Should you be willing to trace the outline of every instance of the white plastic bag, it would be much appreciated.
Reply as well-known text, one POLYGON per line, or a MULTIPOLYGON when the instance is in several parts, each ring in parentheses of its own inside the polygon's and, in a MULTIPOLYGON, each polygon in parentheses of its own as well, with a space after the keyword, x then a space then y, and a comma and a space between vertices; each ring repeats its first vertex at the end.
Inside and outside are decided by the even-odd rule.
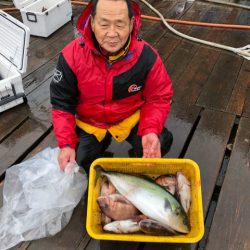
POLYGON ((47 148, 32 158, 17 165, 13 166, 7 170, 3 190, 3 206, 0 210, 0 250, 8 249, 22 241, 32 240, 40 238, 54 235, 67 225, 71 217, 73 210, 79 202, 86 191, 87 187, 87 175, 78 172, 79 168, 76 163, 71 163, 66 166, 65 172, 61 171, 57 161, 57 157, 59 152, 58 148, 47 148))

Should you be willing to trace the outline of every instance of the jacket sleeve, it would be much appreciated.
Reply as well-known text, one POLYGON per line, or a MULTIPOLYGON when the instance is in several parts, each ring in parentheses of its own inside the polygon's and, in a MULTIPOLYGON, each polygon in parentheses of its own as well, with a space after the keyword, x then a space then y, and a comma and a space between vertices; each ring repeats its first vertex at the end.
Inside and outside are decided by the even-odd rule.
POLYGON ((59 57, 58 63, 50 86, 50 95, 52 107, 52 121, 57 141, 60 148, 67 146, 74 148, 78 140, 75 130, 76 124, 75 119, 76 107, 78 100, 77 80, 75 75, 67 63, 62 53, 59 57))
POLYGON ((161 133, 170 110, 170 101, 173 94, 172 87, 172 83, 170 79, 163 63, 159 55, 157 53, 157 58, 153 66, 147 76, 145 80, 145 86, 142 94, 145 101, 141 109, 140 120, 138 132, 138 135, 141 136, 145 135, 149 133, 155 133, 159 136, 161 133))

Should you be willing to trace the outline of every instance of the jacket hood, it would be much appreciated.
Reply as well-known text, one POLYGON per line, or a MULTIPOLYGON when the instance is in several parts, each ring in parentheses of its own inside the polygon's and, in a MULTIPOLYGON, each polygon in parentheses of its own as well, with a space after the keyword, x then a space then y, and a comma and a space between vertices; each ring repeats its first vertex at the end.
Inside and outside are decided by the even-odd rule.
MULTIPOLYGON (((91 48, 95 47, 94 46, 94 42, 93 44, 91 25, 90 22, 91 17, 92 5, 92 1, 91 1, 84 10, 80 16, 77 22, 77 27, 78 31, 82 34, 84 42, 85 43, 91 48)), ((133 38, 137 39, 138 37, 141 23, 140 19, 141 11, 140 13, 140 8, 138 4, 132 1, 132 5, 134 22, 134 27, 132 33, 132 40, 133 38)))

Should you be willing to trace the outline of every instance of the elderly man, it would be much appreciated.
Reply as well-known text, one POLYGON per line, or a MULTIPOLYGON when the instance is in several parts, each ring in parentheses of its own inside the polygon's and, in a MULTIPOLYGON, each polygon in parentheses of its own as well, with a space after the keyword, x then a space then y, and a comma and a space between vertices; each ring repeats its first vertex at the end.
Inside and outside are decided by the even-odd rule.
POLYGON ((162 61, 155 50, 138 36, 140 24, 140 10, 137 4, 128 0, 95 0, 90 2, 80 17, 77 26, 82 36, 76 39, 64 48, 59 58, 58 64, 51 85, 52 120, 56 137, 61 150, 58 159, 60 167, 63 171, 68 162, 76 160, 78 164, 87 170, 92 161, 101 156, 109 144, 112 137, 119 142, 126 140, 132 145, 136 157, 160 157, 169 150, 173 139, 172 135, 164 126, 170 107, 170 100, 172 96, 172 85, 162 61))

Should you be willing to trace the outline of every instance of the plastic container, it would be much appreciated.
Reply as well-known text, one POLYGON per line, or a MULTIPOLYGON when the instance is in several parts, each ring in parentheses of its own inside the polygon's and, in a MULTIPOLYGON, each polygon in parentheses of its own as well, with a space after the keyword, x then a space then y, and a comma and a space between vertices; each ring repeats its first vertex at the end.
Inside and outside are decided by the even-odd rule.
POLYGON ((172 159, 138 158, 101 158, 94 161, 90 167, 88 199, 87 216, 87 220, 86 224, 89 235, 95 239, 102 240, 134 241, 141 242, 153 242, 176 243, 191 243, 198 242, 202 237, 204 233, 204 226, 202 201, 201 188, 200 173, 198 165, 193 161, 188 159, 172 159), (165 174, 176 174, 179 170, 187 177, 191 184, 191 190, 192 202, 188 213, 188 217, 191 225, 191 231, 187 234, 172 236, 156 236, 146 235, 142 233, 130 234, 116 234, 107 232, 102 229, 100 211, 97 201, 100 191, 100 177, 95 185, 96 172, 93 168, 97 165, 101 165, 106 171, 117 171, 125 173, 140 174, 147 175, 151 177, 156 177, 165 174))
POLYGON ((27 64, 27 53, 29 45, 30 32, 29 28, 19 21, 5 12, 0 10, 0 113, 17 105, 23 103, 26 98, 24 92, 21 74, 26 72, 27 64))
POLYGON ((21 14, 23 23, 29 27, 31 35, 39 36, 43 37, 47 37, 55 31, 66 23, 70 21, 72 17, 72 8, 70 0, 13 0, 14 4, 15 4, 16 8, 20 9, 21 14))

